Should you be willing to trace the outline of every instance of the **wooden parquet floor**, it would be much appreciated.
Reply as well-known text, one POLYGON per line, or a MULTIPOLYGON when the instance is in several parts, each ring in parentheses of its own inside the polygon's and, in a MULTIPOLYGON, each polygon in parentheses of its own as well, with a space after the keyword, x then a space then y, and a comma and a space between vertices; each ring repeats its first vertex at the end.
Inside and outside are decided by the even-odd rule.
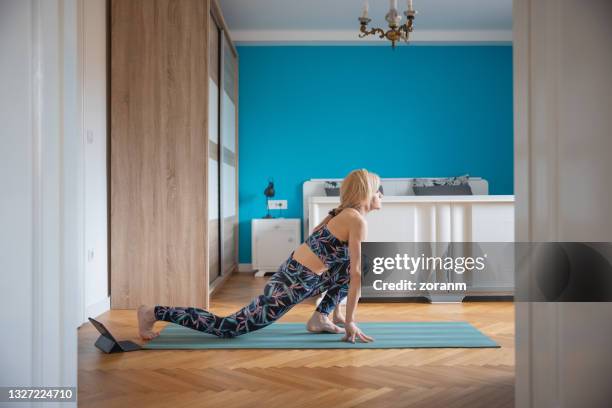
MULTIPOLYGON (((512 302, 470 302, 461 304, 389 303, 361 303, 358 310, 358 321, 468 321, 500 344, 500 349, 413 349, 391 350, 197 350, 149 351, 106 355, 98 351, 93 344, 97 336, 94 328, 89 323, 79 328, 79 407, 100 407, 213 407, 222 408, 245 407, 366 407, 370 408, 397 407, 514 407, 514 306, 512 302)), ((222 315, 231 313, 246 303, 262 289, 267 278, 254 278, 249 274, 234 274, 212 299, 212 311, 222 315)), ((135 310, 112 310, 99 317, 119 338, 137 341, 135 310)), ((281 321, 304 323, 314 309, 314 300, 293 308, 281 321)))

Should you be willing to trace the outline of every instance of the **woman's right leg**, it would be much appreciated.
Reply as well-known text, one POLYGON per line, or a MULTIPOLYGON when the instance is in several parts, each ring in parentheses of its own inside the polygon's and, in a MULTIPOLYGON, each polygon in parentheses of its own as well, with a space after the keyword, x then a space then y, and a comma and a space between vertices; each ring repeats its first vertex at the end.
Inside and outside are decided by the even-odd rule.
POLYGON ((264 293, 253 299, 251 303, 229 316, 221 317, 203 309, 188 307, 155 306, 154 311, 156 319, 170 322, 221 337, 233 337, 263 328, 277 320, 287 312, 296 304, 306 298, 319 281, 319 276, 313 273, 290 257, 270 279, 264 288, 264 293))
POLYGON ((326 293, 317 307, 316 311, 323 314, 328 315, 335 310, 336 306, 347 296, 349 288, 350 278, 350 265, 348 262, 335 265, 323 274, 320 282, 311 295, 312 297, 324 292, 326 293))

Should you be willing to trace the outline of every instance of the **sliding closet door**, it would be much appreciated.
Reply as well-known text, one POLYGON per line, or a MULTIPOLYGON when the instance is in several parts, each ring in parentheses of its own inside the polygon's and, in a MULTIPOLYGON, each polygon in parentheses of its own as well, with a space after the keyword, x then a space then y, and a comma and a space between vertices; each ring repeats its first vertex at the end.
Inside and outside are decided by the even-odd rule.
POLYGON ((208 169, 208 194, 209 220, 208 224, 209 272, 209 279, 211 283, 221 275, 220 254, 220 184, 219 179, 220 175, 219 166, 219 136, 220 128, 219 124, 220 72, 220 44, 221 32, 214 18, 210 14, 209 19, 209 79, 208 132, 209 146, 208 169))
POLYGON ((208 83, 207 61, 208 15, 207 2, 199 0, 111 0, 111 67, 110 218, 111 308, 131 309, 143 304, 160 304, 208 307, 208 285, 206 259, 208 144, 206 122, 208 83))
POLYGON ((221 80, 222 86, 220 103, 221 113, 220 129, 221 145, 220 158, 221 164, 220 168, 221 224, 221 268, 222 274, 227 274, 237 267, 238 210, 237 203, 238 162, 237 149, 237 110, 238 88, 238 71, 237 54, 223 31, 221 37, 221 80))

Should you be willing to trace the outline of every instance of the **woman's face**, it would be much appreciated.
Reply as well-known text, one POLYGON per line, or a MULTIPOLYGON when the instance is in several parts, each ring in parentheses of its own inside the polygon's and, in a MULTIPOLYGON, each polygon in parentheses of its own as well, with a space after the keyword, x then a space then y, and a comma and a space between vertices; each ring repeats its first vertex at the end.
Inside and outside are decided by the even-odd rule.
POLYGON ((381 209, 382 205, 382 200, 383 194, 380 188, 373 196, 370 202, 370 210, 381 209))

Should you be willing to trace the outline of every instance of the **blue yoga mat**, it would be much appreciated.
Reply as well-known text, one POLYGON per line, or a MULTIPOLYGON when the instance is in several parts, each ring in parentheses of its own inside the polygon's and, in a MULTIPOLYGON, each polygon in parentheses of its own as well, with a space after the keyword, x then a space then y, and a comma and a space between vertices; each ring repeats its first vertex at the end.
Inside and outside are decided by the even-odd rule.
POLYGON ((162 331, 160 335, 146 344, 143 348, 150 349, 375 349, 408 348, 498 348, 498 344, 467 322, 363 322, 358 324, 363 332, 373 337, 376 341, 369 343, 354 342, 356 344, 340 341, 342 334, 320 333, 311 333, 306 330, 304 323, 275 323, 262 329, 233 338, 221 338, 173 324, 168 324, 162 331))

